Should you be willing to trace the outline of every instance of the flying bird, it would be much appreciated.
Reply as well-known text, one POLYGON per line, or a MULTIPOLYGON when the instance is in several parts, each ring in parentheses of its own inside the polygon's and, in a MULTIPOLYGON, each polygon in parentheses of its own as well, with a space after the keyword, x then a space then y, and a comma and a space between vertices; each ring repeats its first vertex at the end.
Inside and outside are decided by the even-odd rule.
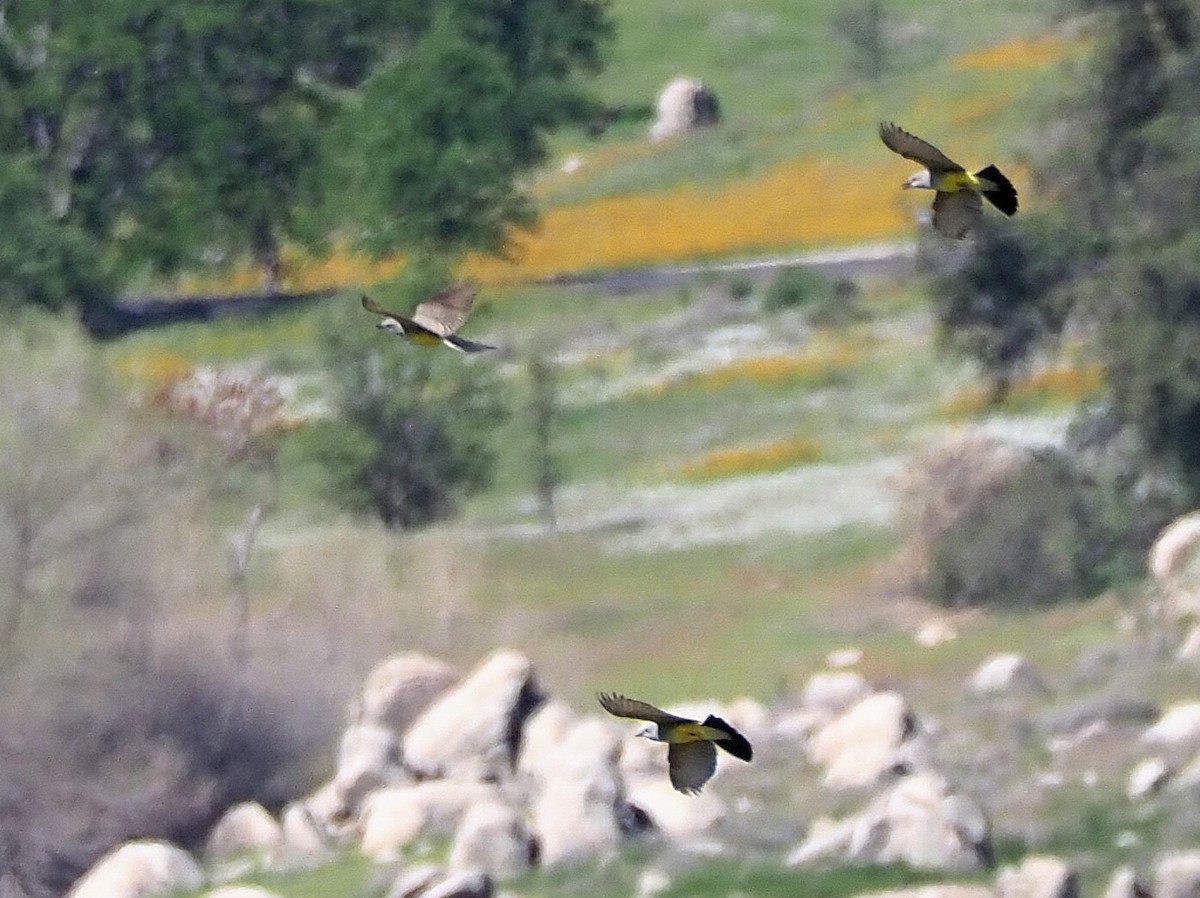
POLYGON ((604 709, 615 716, 650 722, 635 734, 668 745, 667 755, 670 780, 673 787, 684 794, 697 794, 714 773, 717 765, 715 745, 744 761, 751 762, 753 755, 751 743, 729 724, 720 718, 710 715, 702 722, 674 715, 641 701, 614 694, 600 693, 597 698, 604 709))
POLYGON ((362 295, 363 308, 382 317, 377 327, 425 346, 443 344, 455 350, 471 353, 495 349, 496 347, 457 336, 455 332, 463 325, 469 315, 475 299, 475 291, 469 284, 453 284, 417 306, 410 318, 385 309, 368 296, 362 295))
POLYGON ((1008 216, 1014 215, 1018 208, 1018 194, 1011 182, 995 165, 989 165, 973 174, 950 159, 937 148, 890 122, 880 124, 879 134, 883 143, 894 152, 925 167, 924 171, 919 172, 904 182, 903 187, 933 189, 936 193, 933 204, 933 225, 938 232, 950 238, 959 239, 965 237, 981 218, 983 205, 981 197, 986 199, 1008 216))

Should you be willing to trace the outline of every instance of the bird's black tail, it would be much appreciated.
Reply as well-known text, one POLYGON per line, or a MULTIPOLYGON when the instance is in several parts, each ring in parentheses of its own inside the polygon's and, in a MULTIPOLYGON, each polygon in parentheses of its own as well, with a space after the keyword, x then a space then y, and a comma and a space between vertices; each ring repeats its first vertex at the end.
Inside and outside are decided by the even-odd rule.
POLYGON ((1018 197, 1016 189, 1004 174, 994 165, 989 165, 976 173, 976 177, 986 182, 988 186, 982 190, 983 196, 989 200, 993 205, 1008 216, 1014 215, 1018 208, 1018 197))
POLYGON ((466 339, 456 335, 453 334, 443 337, 443 341, 453 348, 466 353, 473 353, 496 349, 496 347, 486 344, 466 339))
POLYGON ((703 726, 719 730, 727 735, 727 738, 714 740, 715 744, 740 759, 748 762, 752 760, 753 754, 752 746, 748 740, 728 723, 717 717, 710 715, 703 722, 703 726))

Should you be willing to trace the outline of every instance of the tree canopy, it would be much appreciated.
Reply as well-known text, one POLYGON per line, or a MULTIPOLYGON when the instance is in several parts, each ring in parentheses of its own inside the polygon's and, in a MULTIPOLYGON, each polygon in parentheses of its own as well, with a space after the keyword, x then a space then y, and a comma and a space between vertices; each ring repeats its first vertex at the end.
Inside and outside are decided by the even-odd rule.
POLYGON ((317 242, 334 225, 321 188, 329 183, 328 158, 349 159, 372 170, 337 187, 391 188, 336 204, 337 225, 407 243, 499 250, 506 226, 530 223, 533 210, 514 185, 516 176, 543 157, 545 132, 587 108, 580 76, 598 66, 610 29, 604 0, 451 0, 433 5, 407 0, 193 0, 115 0, 106 3, 33 0, 5 7, 0 32, 0 209, 29 226, 0 249, 0 303, 94 304, 147 266, 162 273, 253 253, 270 284, 278 280, 281 241, 317 242))

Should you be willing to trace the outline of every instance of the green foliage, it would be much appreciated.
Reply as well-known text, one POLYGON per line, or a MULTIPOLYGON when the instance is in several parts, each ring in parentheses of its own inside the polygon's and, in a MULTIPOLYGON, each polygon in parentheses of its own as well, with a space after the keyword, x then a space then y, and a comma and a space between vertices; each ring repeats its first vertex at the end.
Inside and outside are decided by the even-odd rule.
POLYGON ((987 215, 976 230, 973 246, 963 266, 934 275, 931 289, 941 344, 975 361, 992 384, 991 399, 995 404, 1004 401, 1015 375, 1037 347, 1061 334, 1070 305, 1062 289, 1088 256, 1076 231, 1060 219, 1046 216, 1027 216, 1018 224, 987 215))
MULTIPOLYGON (((441 346, 423 347, 378 330, 358 307, 358 296, 348 297, 328 315, 323 340, 327 370, 332 381, 337 421, 317 424, 307 440, 329 473, 332 497, 341 505, 360 511, 372 511, 389 527, 411 529, 452 515, 458 499, 488 484, 494 464, 493 430, 508 417, 491 358, 470 358, 441 346)), ((388 295, 387 303, 405 308, 434 290, 428 272, 413 270, 400 291, 388 295)))
POLYGON ((888 68, 887 25, 881 0, 849 0, 836 13, 833 20, 833 28, 836 34, 847 43, 851 51, 851 66, 855 73, 877 82, 888 68))
POLYGON ((535 211, 517 178, 547 157, 547 132, 565 123, 582 121, 595 112, 580 87, 580 76, 598 68, 611 27, 600 0, 528 0, 516 5, 485 0, 456 0, 432 7, 407 53, 369 83, 362 105, 349 113, 341 129, 348 151, 340 167, 355 207, 346 216, 364 222, 368 247, 379 252, 402 244, 436 252, 475 250, 502 253, 510 229, 532 227, 535 211))
POLYGON ((805 266, 793 266, 781 269, 771 282, 762 299, 763 310, 774 312, 805 307, 829 290, 829 281, 805 266))
POLYGON ((922 590, 933 601, 950 606, 1030 607, 1095 594, 1116 572, 1097 563, 1100 551, 1113 543, 1089 485, 1066 455, 1054 450, 1027 451, 992 440, 964 439, 930 450, 915 460, 902 491, 908 531, 922 590))
POLYGON ((1073 142, 1058 161, 1065 206, 1077 223, 1089 225, 1096 234, 1093 252, 1085 254, 1087 301, 1075 305, 1084 321, 1091 323, 1114 410, 1121 424, 1134 429, 1147 449, 1150 462, 1174 469, 1195 499, 1200 496, 1200 453, 1195 438, 1200 420, 1200 264, 1200 226, 1194 214, 1194 198, 1200 191, 1200 164, 1194 152, 1200 129, 1200 10, 1185 0, 1129 4, 1113 0, 1089 0, 1103 24, 1091 87, 1081 98, 1073 142))

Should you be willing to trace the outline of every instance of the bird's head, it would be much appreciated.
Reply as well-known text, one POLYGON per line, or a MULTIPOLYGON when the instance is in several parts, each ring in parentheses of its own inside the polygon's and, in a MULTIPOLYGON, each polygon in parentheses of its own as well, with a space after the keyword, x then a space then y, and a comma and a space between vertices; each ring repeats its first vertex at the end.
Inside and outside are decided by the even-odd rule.
POLYGON ((404 331, 399 322, 392 318, 388 317, 379 321, 377 327, 398 335, 403 335, 404 331))
POLYGON ((635 736, 647 738, 656 741, 658 740, 658 726, 652 723, 647 723, 640 728, 635 734, 635 736))
POLYGON ((909 178, 903 183, 902 188, 907 189, 919 188, 926 189, 932 189, 930 172, 927 170, 922 170, 909 178))

